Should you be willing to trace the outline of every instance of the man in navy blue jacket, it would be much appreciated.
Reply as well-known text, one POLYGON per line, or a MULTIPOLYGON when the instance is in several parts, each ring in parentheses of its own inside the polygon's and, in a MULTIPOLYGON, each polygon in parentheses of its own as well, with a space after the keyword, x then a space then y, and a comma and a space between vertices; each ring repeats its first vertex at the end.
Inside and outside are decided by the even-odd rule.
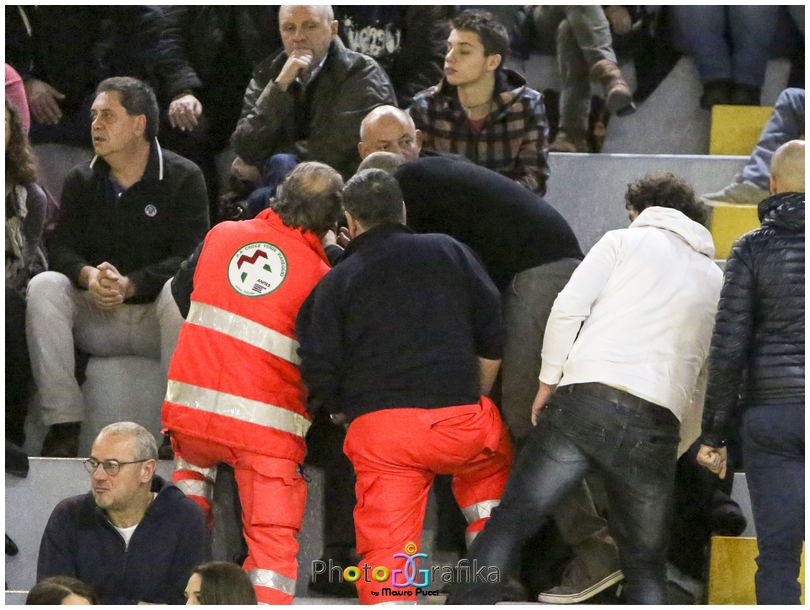
POLYGON ((97 437, 85 465, 91 477, 91 492, 62 500, 52 512, 41 541, 36 581, 56 575, 76 577, 95 588, 101 604, 136 604, 140 602, 164 604, 184 604, 184 589, 194 567, 207 559, 207 530, 201 510, 176 487, 155 476, 157 449, 154 437, 143 426, 130 422, 120 422, 104 427, 97 437))
MULTIPOLYGON (((334 418, 342 414, 350 422, 343 449, 355 468, 357 504, 354 511, 357 547, 365 566, 404 569, 402 550, 411 554, 421 536, 428 491, 436 473, 453 475, 453 493, 467 520, 466 538, 471 541, 482 528, 500 497, 511 460, 511 444, 496 407, 487 397, 501 364, 503 334, 500 295, 469 248, 444 234, 416 235, 404 225, 405 207, 397 181, 379 169, 357 173, 344 187, 343 200, 352 241, 342 262, 318 283, 300 309, 296 324, 302 378, 309 388, 311 413, 323 409, 334 418)), ((392 593, 389 583, 362 579, 356 583, 361 604, 417 600, 413 586, 392 593)))

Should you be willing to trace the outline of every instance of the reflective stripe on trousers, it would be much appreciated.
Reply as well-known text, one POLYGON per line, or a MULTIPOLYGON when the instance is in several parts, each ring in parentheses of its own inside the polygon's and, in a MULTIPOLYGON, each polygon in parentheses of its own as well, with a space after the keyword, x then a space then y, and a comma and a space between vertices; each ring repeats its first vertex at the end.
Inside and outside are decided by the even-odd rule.
POLYGON ((205 498, 209 502, 213 502, 213 486, 211 482, 191 479, 184 479, 175 481, 175 485, 187 496, 195 496, 205 498))
POLYGON ((500 499, 493 499, 491 500, 484 500, 463 508, 462 512, 468 523, 472 523, 480 519, 489 518, 493 509, 500 504, 500 499))
POLYGON ((294 596, 295 592, 296 584, 295 580, 287 577, 272 570, 262 569, 253 569, 248 572, 251 582, 255 586, 273 589, 287 595, 294 596))

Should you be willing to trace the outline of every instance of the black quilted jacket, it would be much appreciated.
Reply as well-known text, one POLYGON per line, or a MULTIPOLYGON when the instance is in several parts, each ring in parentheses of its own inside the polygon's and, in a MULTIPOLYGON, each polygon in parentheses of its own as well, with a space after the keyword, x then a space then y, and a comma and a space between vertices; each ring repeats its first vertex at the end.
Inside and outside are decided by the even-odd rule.
POLYGON ((804 228, 805 212, 804 193, 784 193, 769 197, 759 204, 760 228, 746 234, 736 242, 729 257, 711 344, 709 381, 703 418, 703 443, 716 447, 724 442, 738 404, 749 406, 786 405, 804 405, 805 349, 805 330, 804 285, 805 281, 804 228))

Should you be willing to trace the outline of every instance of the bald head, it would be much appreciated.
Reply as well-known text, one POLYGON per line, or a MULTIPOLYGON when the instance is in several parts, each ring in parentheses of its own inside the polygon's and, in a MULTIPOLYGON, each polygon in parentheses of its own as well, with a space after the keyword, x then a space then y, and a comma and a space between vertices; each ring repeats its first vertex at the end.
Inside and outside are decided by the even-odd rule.
POLYGON ((361 159, 365 159, 369 155, 378 151, 384 151, 402 155, 408 160, 415 160, 421 151, 422 133, 415 128, 415 124, 408 113, 394 106, 384 105, 375 108, 366 115, 361 125, 358 149, 361 159))
POLYGON ((378 151, 372 153, 363 159, 358 168, 356 173, 369 169, 380 169, 392 175, 400 166, 408 161, 403 155, 389 152, 378 151))
POLYGON ((805 192, 805 142, 801 140, 791 140, 778 148, 772 157, 771 164, 770 189, 772 194, 788 192, 805 192))

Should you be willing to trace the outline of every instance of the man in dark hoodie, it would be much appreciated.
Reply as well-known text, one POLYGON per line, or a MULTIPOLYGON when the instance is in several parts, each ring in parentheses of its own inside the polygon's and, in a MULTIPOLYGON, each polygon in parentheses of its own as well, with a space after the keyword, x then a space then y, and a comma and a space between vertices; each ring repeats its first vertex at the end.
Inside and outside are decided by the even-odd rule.
POLYGON ((438 84, 416 95, 409 110, 417 128, 423 132, 423 148, 437 152, 460 154, 474 162, 511 178, 540 195, 545 193, 548 174, 547 151, 547 125, 542 95, 527 86, 524 77, 502 66, 509 47, 509 38, 505 27, 489 13, 482 11, 464 11, 453 20, 444 67, 445 78, 438 84))
POLYGON ((735 244, 725 267, 725 278, 711 343, 710 370, 698 461, 722 478, 726 475, 726 443, 738 406, 746 406, 742 414, 742 450, 759 546, 755 579, 757 604, 800 604, 801 587, 798 582, 804 536, 804 419, 805 387, 804 226, 805 208, 804 183, 805 142, 793 139, 776 150, 771 164, 770 195, 758 205, 762 227, 743 236, 735 244), (743 401, 737 400, 742 389, 743 401))
POLYGON ((133 422, 117 422, 102 429, 93 444, 90 457, 83 462, 90 475, 92 489, 89 493, 65 499, 57 505, 50 517, 41 541, 37 571, 37 581, 52 576, 73 576, 92 586, 97 593, 101 604, 136 604, 140 602, 160 604, 183 604, 184 587, 194 567, 207 559, 207 531, 202 511, 176 487, 155 476, 157 449, 154 437, 148 430, 133 422))

